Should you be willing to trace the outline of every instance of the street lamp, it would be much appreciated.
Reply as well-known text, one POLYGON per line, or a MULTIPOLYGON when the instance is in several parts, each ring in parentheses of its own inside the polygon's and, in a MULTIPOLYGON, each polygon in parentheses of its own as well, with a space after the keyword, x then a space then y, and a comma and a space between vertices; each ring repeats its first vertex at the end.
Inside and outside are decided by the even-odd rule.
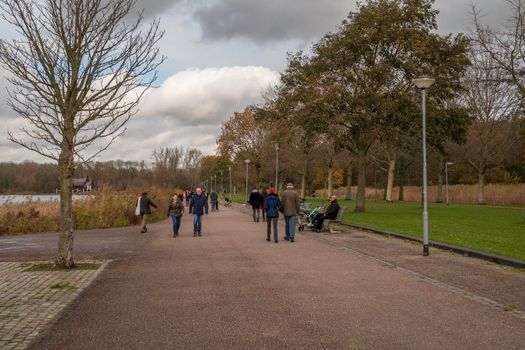
POLYGON ((423 76, 413 79, 414 85, 421 90, 422 96, 422 142, 423 164, 423 237, 423 255, 428 257, 429 253, 428 221, 428 198, 427 170, 426 138, 426 90, 431 87, 436 80, 430 77, 423 76))
POLYGON ((453 162, 446 162, 445 165, 445 170, 446 188, 446 204, 448 207, 449 203, 449 191, 448 174, 448 166, 450 166, 454 164, 453 162))
POLYGON ((246 168, 246 176, 245 193, 245 204, 248 200, 248 177, 249 165, 251 161, 249 160, 245 160, 246 168))
POLYGON ((278 176, 279 172, 279 154, 280 146, 279 142, 275 142, 276 158, 276 162, 275 179, 275 183, 276 193, 278 193, 278 188, 279 180, 278 176))

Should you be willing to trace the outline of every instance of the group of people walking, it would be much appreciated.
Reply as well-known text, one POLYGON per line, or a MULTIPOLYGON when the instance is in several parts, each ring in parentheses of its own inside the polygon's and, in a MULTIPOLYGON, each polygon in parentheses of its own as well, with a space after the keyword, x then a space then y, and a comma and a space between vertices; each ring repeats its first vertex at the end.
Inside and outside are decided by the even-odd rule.
MULTIPOLYGON (((288 183, 281 199, 276 192, 275 188, 269 188, 266 195, 261 194, 256 187, 251 193, 248 201, 252 208, 254 222, 259 222, 261 218, 267 223, 267 241, 271 242, 273 229, 273 241, 278 244, 278 226, 279 212, 284 216, 285 224, 285 232, 284 241, 295 242, 295 232, 297 221, 297 217, 300 213, 300 197, 292 183, 288 183)), ((172 218, 173 237, 178 238, 182 219, 186 206, 193 219, 193 237, 202 237, 202 228, 203 216, 209 214, 209 207, 208 200, 211 199, 211 211, 218 211, 219 195, 214 191, 208 193, 201 188, 197 188, 195 192, 185 191, 180 194, 174 193, 168 207, 168 217, 172 218)), ((147 233, 147 221, 152 207, 157 208, 156 204, 152 202, 145 191, 138 199, 136 210, 136 215, 141 215, 141 233, 147 233)), ((340 209, 335 196, 331 196, 329 205, 326 211, 316 216, 314 222, 314 227, 318 232, 322 227, 324 219, 334 219, 340 209)))
MULTIPOLYGON (((208 215, 209 211, 208 199, 211 198, 212 211, 218 211, 218 195, 214 190, 209 194, 198 187, 195 192, 185 191, 182 194, 174 193, 169 203, 167 216, 172 219, 173 237, 176 238, 179 236, 181 221, 187 206, 189 212, 193 217, 193 237, 202 237, 202 219, 204 215, 208 215)), ((145 191, 139 198, 137 203, 136 214, 141 216, 141 233, 147 233, 147 221, 150 214, 151 216, 151 207, 157 208, 156 204, 152 202, 145 191)))
POLYGON ((275 188, 269 188, 268 193, 265 197, 256 189, 253 190, 248 201, 252 208, 254 222, 259 222, 262 213, 262 218, 267 224, 267 241, 272 241, 271 233, 273 228, 273 241, 278 244, 278 223, 279 213, 283 214, 285 221, 285 240, 291 242, 295 242, 295 231, 297 220, 297 216, 300 210, 300 196, 294 189, 294 185, 288 182, 287 188, 282 194, 282 201, 277 194, 275 188))

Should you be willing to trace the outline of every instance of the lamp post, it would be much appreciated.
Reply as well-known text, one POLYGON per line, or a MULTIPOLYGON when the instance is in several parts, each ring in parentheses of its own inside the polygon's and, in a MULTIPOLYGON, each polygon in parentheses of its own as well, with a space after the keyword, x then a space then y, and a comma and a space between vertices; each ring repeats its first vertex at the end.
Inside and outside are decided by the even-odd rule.
POLYGON ((232 198, 232 169, 231 164, 229 167, 228 165, 229 171, 229 188, 230 200, 234 200, 232 198))
POLYGON ((448 207, 449 203, 449 191, 448 174, 448 166, 450 166, 454 164, 453 162, 446 162, 445 165, 445 170, 446 188, 446 204, 448 207))
POLYGON ((246 168, 246 175, 245 192, 245 204, 248 200, 248 177, 249 165, 251 161, 249 160, 245 160, 246 168))
POLYGON ((428 196, 427 171, 426 136, 426 95, 427 89, 431 87, 436 80, 430 77, 423 76, 413 79, 414 85, 421 90, 422 96, 422 142, 423 164, 423 237, 423 255, 428 257, 429 253, 428 221, 428 196))
POLYGON ((279 185, 279 176, 278 178, 279 170, 279 154, 280 146, 279 142, 275 142, 276 158, 275 177, 275 183, 276 193, 278 193, 279 185))
POLYGON ((217 192, 217 176, 215 173, 213 177, 214 180, 213 191, 217 192))

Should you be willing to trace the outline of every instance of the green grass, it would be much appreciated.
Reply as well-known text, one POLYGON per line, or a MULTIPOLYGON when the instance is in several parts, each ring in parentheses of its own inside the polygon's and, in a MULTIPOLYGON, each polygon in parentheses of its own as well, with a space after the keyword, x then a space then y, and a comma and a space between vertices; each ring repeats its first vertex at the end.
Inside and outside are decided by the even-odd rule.
POLYGON ((231 199, 233 202, 242 203, 240 204, 246 203, 245 196, 245 194, 233 194, 231 199))
POLYGON ((35 264, 28 268, 22 271, 25 272, 38 272, 61 271, 65 271, 86 270, 97 270, 100 266, 100 264, 94 263, 77 263, 72 269, 67 269, 59 267, 52 263, 38 263, 40 264, 35 264))
MULTIPOLYGON (((429 203, 429 236, 430 240, 453 244, 499 255, 525 260, 525 211, 521 209, 488 207, 469 205, 455 204, 448 206, 441 204, 429 203)), ((422 237, 422 210, 420 203, 410 202, 400 202, 388 203, 381 201, 367 200, 365 213, 354 213, 355 201, 339 201, 340 205, 347 208, 344 218, 344 222, 371 227, 388 231, 407 234, 416 237, 422 237)), ((308 199, 314 206, 322 200, 316 199, 308 199)))

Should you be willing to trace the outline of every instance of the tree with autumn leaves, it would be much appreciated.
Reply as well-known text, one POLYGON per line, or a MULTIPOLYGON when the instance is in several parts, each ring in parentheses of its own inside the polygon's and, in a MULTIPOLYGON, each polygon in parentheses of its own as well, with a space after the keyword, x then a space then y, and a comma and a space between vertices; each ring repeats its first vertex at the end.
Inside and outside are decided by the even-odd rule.
MULTIPOLYGON (((297 174, 307 174, 309 163, 324 167, 327 178, 325 187, 331 193, 331 185, 336 164, 348 169, 347 186, 351 183, 351 169, 357 169, 357 184, 356 211, 365 211, 365 191, 367 170, 372 162, 386 174, 385 199, 392 202, 396 171, 404 179, 407 167, 418 162, 421 146, 421 122, 420 95, 411 80, 424 74, 437 79, 428 94, 427 140, 437 164, 438 184, 443 182, 442 172, 453 144, 463 145, 472 134, 472 124, 476 117, 472 110, 473 104, 466 101, 469 86, 465 77, 471 64, 471 40, 463 35, 440 35, 437 31, 437 13, 431 0, 370 0, 363 3, 341 23, 337 30, 324 36, 308 53, 300 52, 289 54, 287 68, 281 75, 280 82, 262 106, 251 107, 242 113, 237 113, 225 123, 218 141, 220 154, 237 157, 241 153, 248 155, 256 167, 258 176, 266 165, 260 161, 265 158, 264 153, 271 154, 271 140, 278 139, 295 152, 295 160, 305 159, 293 165, 297 174)), ((283 168, 292 168, 292 164, 285 164, 283 168)))

